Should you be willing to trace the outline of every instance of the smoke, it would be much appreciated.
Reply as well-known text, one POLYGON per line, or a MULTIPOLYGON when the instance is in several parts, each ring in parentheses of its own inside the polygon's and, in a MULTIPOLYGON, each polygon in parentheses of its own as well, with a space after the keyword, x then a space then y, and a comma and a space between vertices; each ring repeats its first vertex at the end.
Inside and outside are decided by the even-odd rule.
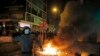
POLYGON ((94 5, 91 4, 93 3, 89 4, 82 5, 79 3, 74 1, 70 1, 72 2, 67 3, 65 7, 63 12, 61 14, 61 19, 59 20, 61 20, 59 24, 61 30, 63 34, 63 35, 67 33, 64 32, 68 32, 69 34, 72 33, 70 34, 75 36, 76 35, 77 36, 81 34, 85 37, 86 37, 95 32, 99 31, 100 25, 100 17, 97 16, 100 16, 100 12, 99 13, 95 13, 97 12, 100 11, 100 10, 97 11, 97 7, 96 4, 94 5), (97 14, 99 15, 96 15, 97 14))
POLYGON ((71 1, 67 3, 65 7, 63 12, 62 12, 60 16, 61 16, 59 24, 59 29, 58 34, 59 38, 58 39, 54 39, 54 41, 52 42, 58 43, 59 46, 65 46, 63 47, 67 48, 71 46, 74 46, 72 45, 76 42, 74 41, 79 41, 80 40, 85 41, 86 38, 92 34, 95 33, 95 34, 99 32, 100 30, 100 7, 99 9, 98 4, 94 3, 92 3, 80 4, 79 2, 71 1))

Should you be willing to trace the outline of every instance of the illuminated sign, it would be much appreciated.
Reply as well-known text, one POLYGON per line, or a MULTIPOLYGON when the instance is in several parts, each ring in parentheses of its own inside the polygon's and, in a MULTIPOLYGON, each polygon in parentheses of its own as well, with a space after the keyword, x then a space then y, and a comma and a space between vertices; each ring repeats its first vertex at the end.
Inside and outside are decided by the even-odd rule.
POLYGON ((26 27, 24 26, 30 27, 30 24, 22 22, 19 22, 20 27, 26 27))

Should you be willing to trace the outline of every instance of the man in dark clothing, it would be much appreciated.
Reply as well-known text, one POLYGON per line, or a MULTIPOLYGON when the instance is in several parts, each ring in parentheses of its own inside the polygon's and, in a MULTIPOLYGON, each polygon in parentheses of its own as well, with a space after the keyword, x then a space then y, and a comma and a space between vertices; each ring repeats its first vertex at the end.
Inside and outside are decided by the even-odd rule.
POLYGON ((34 34, 31 34, 31 29, 28 27, 24 27, 23 32, 22 30, 22 34, 23 35, 14 37, 15 42, 16 41, 19 41, 21 45, 21 49, 23 56, 32 56, 32 54, 33 42, 33 41, 37 42, 35 43, 38 44, 41 49, 42 47, 41 42, 36 38, 34 34))

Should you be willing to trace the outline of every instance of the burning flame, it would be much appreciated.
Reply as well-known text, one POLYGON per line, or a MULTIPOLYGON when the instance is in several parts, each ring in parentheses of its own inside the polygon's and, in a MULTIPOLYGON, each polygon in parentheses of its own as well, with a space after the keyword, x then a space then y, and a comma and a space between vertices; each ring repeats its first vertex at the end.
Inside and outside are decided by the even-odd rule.
POLYGON ((47 55, 57 55, 58 54, 57 49, 52 47, 51 44, 52 43, 48 43, 47 45, 43 50, 42 54, 47 55))

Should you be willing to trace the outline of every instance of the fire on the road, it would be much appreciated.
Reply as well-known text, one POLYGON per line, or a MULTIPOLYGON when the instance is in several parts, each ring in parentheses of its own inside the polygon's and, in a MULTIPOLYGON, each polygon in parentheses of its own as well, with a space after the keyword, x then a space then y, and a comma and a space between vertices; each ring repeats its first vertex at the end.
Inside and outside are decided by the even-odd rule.
POLYGON ((48 42, 50 43, 46 43, 43 47, 43 51, 38 51, 40 54, 40 56, 66 56, 68 53, 59 49, 60 48, 52 44, 52 42, 48 42))
POLYGON ((45 55, 57 55, 58 53, 58 52, 57 48, 52 47, 51 43, 49 43, 46 45, 47 46, 43 48, 43 50, 42 54, 45 55))
POLYGON ((47 47, 44 47, 42 52, 40 52, 44 55, 58 55, 59 54, 59 50, 58 52, 57 48, 52 47, 51 43, 49 43, 45 46, 47 47))

